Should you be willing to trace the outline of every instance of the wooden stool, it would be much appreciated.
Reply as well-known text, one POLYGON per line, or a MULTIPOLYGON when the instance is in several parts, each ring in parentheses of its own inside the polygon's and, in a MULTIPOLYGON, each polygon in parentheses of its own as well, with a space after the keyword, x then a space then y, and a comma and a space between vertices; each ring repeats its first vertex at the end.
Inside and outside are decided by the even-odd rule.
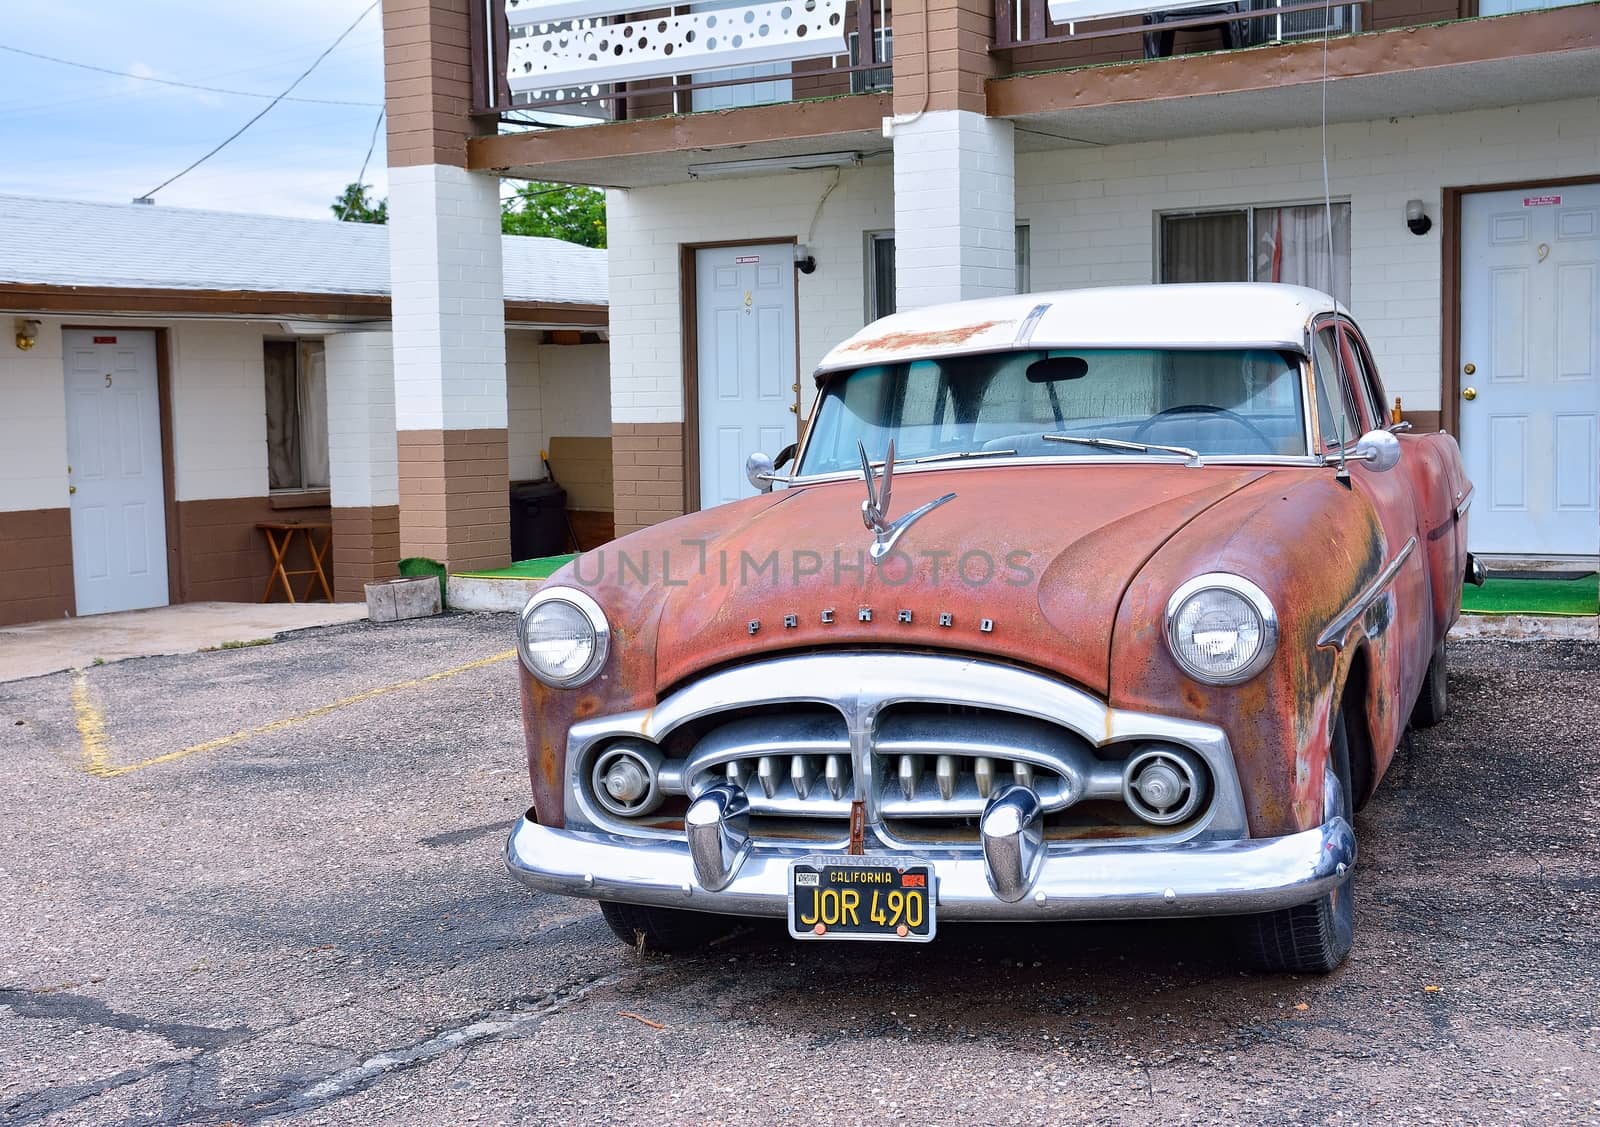
POLYGON ((273 566, 261 602, 270 602, 274 587, 280 583, 289 602, 310 601, 314 590, 319 585, 326 601, 332 604, 333 598, 323 567, 323 563, 331 546, 331 524, 293 521, 259 523, 255 526, 264 533, 273 557, 273 566), (312 566, 308 569, 285 570, 285 558, 290 549, 296 532, 303 533, 312 566), (301 600, 297 600, 290 581, 290 576, 310 576, 301 600), (321 532, 325 534, 319 548, 313 532, 321 532))

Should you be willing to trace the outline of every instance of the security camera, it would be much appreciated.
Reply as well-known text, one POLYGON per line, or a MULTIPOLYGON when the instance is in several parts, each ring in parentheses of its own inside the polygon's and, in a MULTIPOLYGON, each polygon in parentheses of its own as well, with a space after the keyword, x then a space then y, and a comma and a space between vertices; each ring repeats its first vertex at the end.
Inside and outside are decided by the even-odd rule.
POLYGON ((815 272, 817 265, 815 258, 811 254, 807 245, 796 243, 794 251, 794 262, 797 269, 803 274, 809 275, 815 272))

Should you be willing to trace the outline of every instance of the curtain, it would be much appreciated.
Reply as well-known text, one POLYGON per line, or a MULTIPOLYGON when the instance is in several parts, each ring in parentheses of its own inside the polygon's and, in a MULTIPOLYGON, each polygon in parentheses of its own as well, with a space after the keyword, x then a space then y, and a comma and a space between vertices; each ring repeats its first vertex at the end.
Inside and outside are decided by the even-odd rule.
POLYGON ((298 389, 298 403, 300 423, 300 440, 304 488, 328 488, 330 479, 329 462, 327 390, 324 346, 322 341, 300 341, 298 347, 299 370, 298 389))
POLYGON ((1161 281, 1167 283, 1196 282, 1248 282, 1248 214, 1243 211, 1191 215, 1163 216, 1161 222, 1161 281))
POLYGON ((300 453, 297 368, 295 344, 285 341, 265 341, 264 346, 267 440, 269 468, 269 487, 275 490, 302 488, 302 462, 300 453))
POLYGON ((892 235, 871 236, 871 247, 873 279, 872 298, 873 302, 872 321, 891 314, 896 311, 896 285, 895 240, 892 235))
POLYGON ((1330 267, 1327 210, 1323 204, 1256 209, 1255 277, 1257 281, 1296 284, 1328 292, 1347 306, 1350 300, 1350 205, 1346 203, 1332 204, 1332 258, 1330 267))

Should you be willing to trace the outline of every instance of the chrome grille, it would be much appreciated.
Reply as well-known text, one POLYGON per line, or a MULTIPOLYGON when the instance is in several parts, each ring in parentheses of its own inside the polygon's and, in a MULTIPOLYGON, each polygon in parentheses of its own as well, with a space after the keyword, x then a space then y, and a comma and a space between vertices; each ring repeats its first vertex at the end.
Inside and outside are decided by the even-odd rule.
POLYGON ((1235 837, 1247 833, 1242 797, 1225 733, 1195 721, 1117 710, 1072 685, 1016 667, 959 655, 840 651, 787 656, 719 669, 668 694, 648 709, 579 721, 568 735, 567 824, 648 838, 681 838, 689 808, 719 785, 738 795, 758 839, 790 844, 822 840, 831 848, 846 840, 852 801, 865 799, 868 835, 896 847, 976 847, 977 826, 990 800, 1021 775, 1039 802, 1047 834, 1087 843, 1124 838, 1130 830, 1167 839, 1235 837), (608 749, 641 740, 658 749, 661 806, 645 817, 618 816, 595 796, 594 768, 608 749), (1175 774, 1197 774, 1203 800, 1186 819, 1158 827, 1124 795, 1125 783, 1148 806, 1162 779, 1125 779, 1125 771, 1152 753, 1176 761, 1175 774))
POLYGON ((829 709, 821 709, 743 717, 713 727, 698 739, 683 768, 684 790, 692 796, 721 780, 731 782, 747 791, 753 814, 847 819, 856 790, 848 733, 843 716, 829 709))

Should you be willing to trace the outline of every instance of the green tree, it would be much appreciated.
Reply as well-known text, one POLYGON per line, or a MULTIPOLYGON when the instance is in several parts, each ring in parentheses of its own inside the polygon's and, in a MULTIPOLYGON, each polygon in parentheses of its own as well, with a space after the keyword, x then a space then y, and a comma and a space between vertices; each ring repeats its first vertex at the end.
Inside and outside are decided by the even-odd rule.
POLYGON ((368 186, 360 183, 350 183, 331 206, 332 213, 339 221, 379 224, 386 224, 388 216, 386 198, 374 204, 368 198, 368 186))
POLYGON ((540 236, 560 239, 590 247, 602 248, 606 246, 605 192, 593 188, 531 181, 523 184, 502 205, 502 229, 505 234, 540 236))

